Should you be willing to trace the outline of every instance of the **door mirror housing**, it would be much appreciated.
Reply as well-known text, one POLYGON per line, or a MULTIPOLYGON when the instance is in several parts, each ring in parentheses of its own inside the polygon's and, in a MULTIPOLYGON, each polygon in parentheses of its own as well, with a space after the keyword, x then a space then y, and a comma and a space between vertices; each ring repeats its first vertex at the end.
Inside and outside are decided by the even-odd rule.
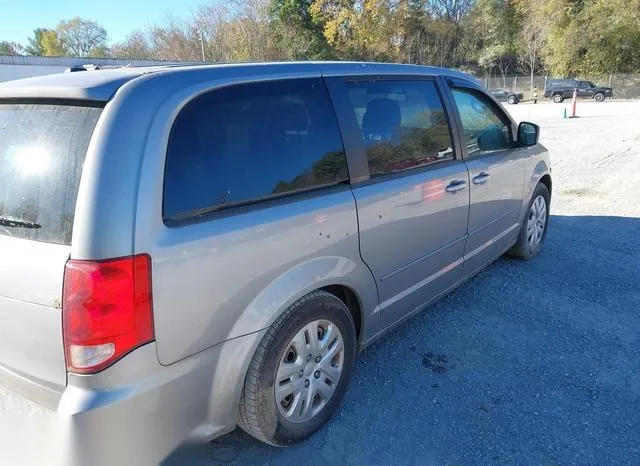
POLYGON ((524 147, 534 146, 538 143, 540 130, 539 126, 535 124, 528 122, 521 122, 518 127, 518 131, 517 142, 519 146, 524 147))

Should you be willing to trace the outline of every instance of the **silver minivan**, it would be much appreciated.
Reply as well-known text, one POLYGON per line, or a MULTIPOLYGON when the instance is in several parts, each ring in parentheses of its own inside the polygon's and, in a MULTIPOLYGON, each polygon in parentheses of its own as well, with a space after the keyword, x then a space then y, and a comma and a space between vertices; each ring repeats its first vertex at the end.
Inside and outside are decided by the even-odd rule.
POLYGON ((186 439, 212 439, 238 426, 261 441, 282 447, 312 435, 332 417, 346 392, 357 352, 393 327, 459 285, 504 253, 524 259, 534 258, 542 246, 548 223, 551 184, 549 154, 538 142, 539 127, 529 122, 517 124, 474 78, 454 70, 406 65, 308 62, 296 63, 137 68, 67 73, 3 83, 0 92, 0 410, 23 416, 52 416, 65 428, 58 432, 64 464, 155 464, 186 439))

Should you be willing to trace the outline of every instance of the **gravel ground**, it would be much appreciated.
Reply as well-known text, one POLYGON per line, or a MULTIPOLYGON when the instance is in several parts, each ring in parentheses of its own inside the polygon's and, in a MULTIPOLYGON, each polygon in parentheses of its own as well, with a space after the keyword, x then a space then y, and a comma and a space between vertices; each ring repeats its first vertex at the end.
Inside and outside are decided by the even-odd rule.
POLYGON ((238 430, 205 446, 184 448, 164 462, 169 465, 371 464, 550 464, 637 464, 640 459, 640 126, 640 102, 578 103, 578 119, 562 119, 564 105, 548 104, 506 106, 517 120, 530 120, 542 125, 542 143, 552 151, 554 188, 551 221, 544 249, 535 260, 525 263, 502 258, 485 271, 360 354, 346 399, 334 420, 307 442, 287 449, 276 449, 260 444, 238 430))

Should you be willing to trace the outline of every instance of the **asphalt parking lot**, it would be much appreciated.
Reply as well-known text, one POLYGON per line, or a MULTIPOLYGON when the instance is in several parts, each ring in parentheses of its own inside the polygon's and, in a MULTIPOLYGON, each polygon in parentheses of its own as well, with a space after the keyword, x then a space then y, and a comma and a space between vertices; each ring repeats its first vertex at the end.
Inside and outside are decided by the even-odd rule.
POLYGON ((640 102, 609 102, 578 104, 578 119, 562 119, 564 103, 506 106, 517 120, 532 120, 542 126, 542 143, 552 151, 554 188, 549 231, 543 252, 531 263, 503 259, 360 354, 350 388, 341 409, 332 422, 307 442, 287 449, 270 448, 237 431, 203 446, 183 448, 164 462, 168 465, 375 464, 388 465, 421 464, 638 464, 640 456, 640 184, 640 102))

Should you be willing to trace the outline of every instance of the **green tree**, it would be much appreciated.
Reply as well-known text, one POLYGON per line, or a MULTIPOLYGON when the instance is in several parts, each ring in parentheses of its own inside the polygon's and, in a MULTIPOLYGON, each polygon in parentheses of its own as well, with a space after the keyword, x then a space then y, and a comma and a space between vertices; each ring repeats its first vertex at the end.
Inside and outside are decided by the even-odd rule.
POLYGON ((580 54, 579 49, 580 35, 587 35, 587 31, 580 31, 575 19, 582 9, 582 2, 575 2, 571 0, 545 0, 541 7, 542 13, 548 20, 546 41, 543 50, 543 59, 546 67, 551 74, 559 76, 569 76, 576 73, 580 54))
POLYGON ((595 0, 586 4, 575 20, 578 29, 587 33, 575 36, 577 43, 577 57, 578 61, 574 66, 577 72, 584 74, 632 73, 640 70, 640 0, 595 0))
POLYGON ((339 57, 350 59, 392 61, 397 59, 402 38, 401 19, 404 3, 396 0, 315 0, 311 6, 310 11, 315 20, 323 25, 323 33, 327 41, 335 50, 339 57))
POLYGON ((59 39, 56 31, 54 30, 43 28, 38 28, 33 30, 33 36, 28 39, 28 44, 26 48, 27 54, 37 56, 60 56, 66 54, 59 39))
POLYGON ((56 29, 57 36, 62 49, 71 56, 86 57, 96 57, 105 56, 107 51, 107 33, 105 29, 96 22, 77 17, 67 21, 61 21, 58 25, 56 29))
POLYGON ((274 42, 287 59, 327 59, 333 57, 333 51, 323 33, 324 28, 322 20, 313 16, 310 9, 314 0, 271 0, 269 8, 269 23, 274 42))
POLYGON ((498 70, 504 79, 508 73, 514 71, 516 62, 518 38, 521 28, 520 16, 515 4, 514 0, 479 0, 475 9, 472 24, 475 30, 477 56, 478 64, 487 71, 498 70))
POLYGON ((519 70, 530 73, 530 92, 533 92, 533 83, 534 75, 540 65, 542 51, 545 43, 547 31, 547 18, 542 14, 540 6, 542 3, 537 0, 516 0, 515 5, 522 20, 522 26, 519 33, 518 50, 518 60, 519 70))
POLYGON ((0 55, 21 55, 23 50, 21 45, 17 43, 8 41, 0 41, 0 55))

